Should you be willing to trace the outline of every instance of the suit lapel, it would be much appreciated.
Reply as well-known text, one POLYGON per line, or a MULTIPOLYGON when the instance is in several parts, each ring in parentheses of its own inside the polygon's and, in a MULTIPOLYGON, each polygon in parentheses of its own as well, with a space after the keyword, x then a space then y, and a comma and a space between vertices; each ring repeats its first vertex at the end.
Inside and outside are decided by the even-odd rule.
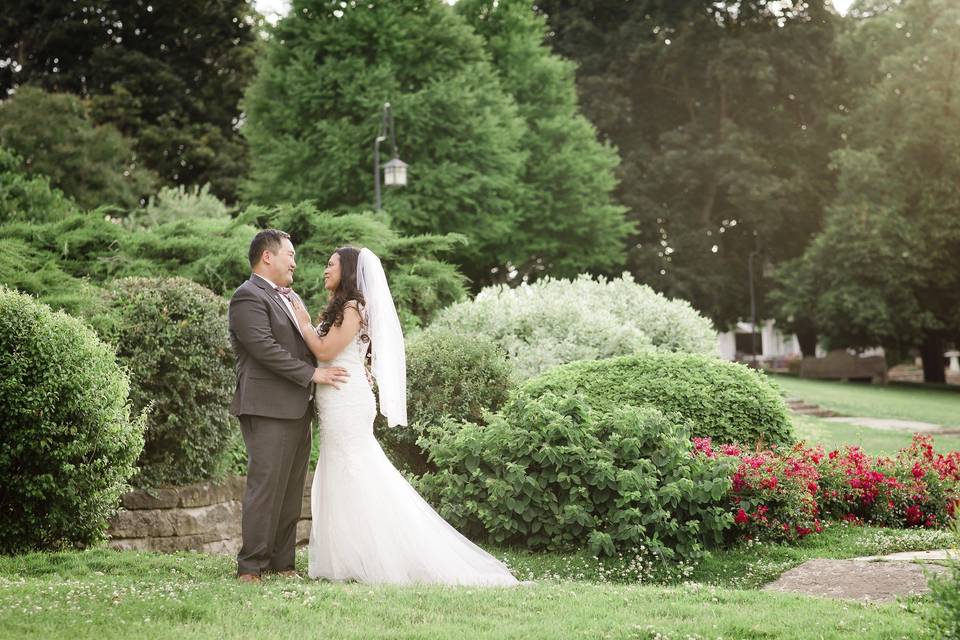
POLYGON ((281 309, 283 313, 294 326, 298 334, 303 338, 299 325, 295 318, 281 299, 280 294, 273 290, 267 282, 258 276, 252 275, 250 280, 261 289, 268 298, 281 309))

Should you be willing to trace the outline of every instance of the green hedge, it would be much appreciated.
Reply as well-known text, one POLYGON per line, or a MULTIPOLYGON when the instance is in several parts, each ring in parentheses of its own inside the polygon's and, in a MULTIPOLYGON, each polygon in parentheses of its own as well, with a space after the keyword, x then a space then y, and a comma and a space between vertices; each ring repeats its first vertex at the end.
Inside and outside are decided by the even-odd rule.
POLYGON ((521 387, 520 393, 535 397, 548 392, 561 393, 574 391, 582 394, 593 407, 601 409, 610 407, 651 405, 666 413, 676 413, 692 423, 693 436, 710 437, 717 443, 736 442, 751 446, 759 442, 766 444, 784 444, 793 442, 792 429, 787 410, 779 391, 762 374, 742 365, 707 356, 660 352, 563 365, 529 381, 521 387))
POLYGON ((446 417, 456 421, 480 422, 484 412, 499 409, 507 399, 513 371, 504 354, 491 340, 482 337, 469 336, 446 330, 426 330, 408 338, 406 348, 409 427, 388 428, 381 415, 377 422, 377 435, 386 452, 400 468, 419 475, 428 469, 427 453, 415 443, 427 427, 443 424, 446 417))
POLYGON ((238 436, 239 427, 228 411, 235 385, 233 358, 228 336, 225 300, 192 281, 182 278, 126 278, 114 283, 112 293, 116 310, 122 320, 117 353, 131 373, 131 400, 136 409, 149 407, 145 446, 138 463, 140 470, 135 480, 138 485, 149 486, 164 483, 183 484, 215 477, 226 471, 227 451, 238 436))
POLYGON ((144 418, 131 418, 128 402, 128 378, 116 363, 113 351, 79 320, 49 309, 28 296, 0 286, 0 414, 4 422, 0 434, 0 553, 16 553, 91 544, 101 537, 135 468, 134 463, 143 447, 144 418))
POLYGON ((720 543, 733 518, 724 510, 731 483, 728 464, 693 455, 687 426, 651 408, 623 408, 610 413, 593 412, 581 397, 546 394, 538 398, 514 398, 483 425, 464 423, 429 429, 421 440, 438 470, 424 475, 418 483, 425 496, 453 526, 472 536, 488 538, 497 543, 523 546, 536 550, 557 551, 586 546, 596 555, 644 549, 668 560, 699 558, 706 543, 720 543))

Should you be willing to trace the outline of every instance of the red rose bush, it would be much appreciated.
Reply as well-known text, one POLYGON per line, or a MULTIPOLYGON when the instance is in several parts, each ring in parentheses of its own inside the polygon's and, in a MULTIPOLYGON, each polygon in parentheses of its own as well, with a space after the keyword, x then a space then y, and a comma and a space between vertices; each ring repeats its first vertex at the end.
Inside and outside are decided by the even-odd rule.
POLYGON ((733 464, 732 485, 728 495, 734 522, 732 533, 736 538, 793 541, 821 530, 828 519, 893 527, 945 527, 953 517, 960 497, 960 452, 936 454, 930 436, 916 435, 910 445, 892 457, 870 456, 854 445, 825 453, 821 447, 808 447, 802 442, 793 446, 749 452, 729 443, 715 448, 709 438, 693 438, 693 455, 710 459, 729 459, 733 464))

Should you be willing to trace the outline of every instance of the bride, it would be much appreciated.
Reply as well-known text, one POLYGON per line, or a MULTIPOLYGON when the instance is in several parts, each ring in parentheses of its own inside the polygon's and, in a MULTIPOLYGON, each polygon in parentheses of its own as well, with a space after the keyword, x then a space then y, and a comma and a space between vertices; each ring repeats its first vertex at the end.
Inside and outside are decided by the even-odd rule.
POLYGON ((433 583, 437 584, 505 586, 518 584, 505 565, 463 537, 434 511, 391 464, 372 433, 377 406, 363 366, 369 351, 379 396, 379 409, 391 427, 406 426, 406 379, 403 334, 380 260, 369 249, 339 248, 330 257, 324 275, 324 286, 330 293, 330 301, 315 329, 302 305, 295 305, 298 321, 309 348, 320 361, 347 369, 351 377, 338 388, 328 385, 317 386, 320 427, 320 450, 312 487, 312 524, 309 547, 309 577, 387 584, 433 583))

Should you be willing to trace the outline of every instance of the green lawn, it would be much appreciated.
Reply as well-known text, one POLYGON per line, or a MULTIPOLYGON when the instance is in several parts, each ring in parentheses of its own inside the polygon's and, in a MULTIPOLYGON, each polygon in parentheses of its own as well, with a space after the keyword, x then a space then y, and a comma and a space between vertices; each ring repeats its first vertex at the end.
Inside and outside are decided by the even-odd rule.
POLYGON ((0 558, 0 626, 4 638, 56 638, 81 639, 142 638, 181 640, 196 638, 514 638, 527 640, 562 638, 918 638, 927 636, 921 614, 925 603, 871 605, 695 584, 662 587, 567 580, 542 580, 534 585, 511 589, 370 587, 356 584, 343 585, 274 578, 259 586, 237 584, 232 577, 232 558, 190 554, 163 555, 99 550, 0 558))
POLYGON ((838 382, 801 379, 793 376, 771 375, 771 379, 783 389, 787 397, 797 398, 838 412, 844 415, 903 419, 923 421, 950 427, 960 428, 960 392, 838 382))
MULTIPOLYGON (((866 453, 873 455, 892 455, 904 447, 909 446, 913 435, 909 432, 878 429, 851 424, 832 422, 810 416, 794 415, 793 419, 795 436, 799 439, 805 440, 809 443, 819 444, 828 450, 841 448, 847 444, 860 446, 866 453)), ((934 443, 936 450, 942 453, 960 450, 960 435, 934 435, 934 443)))

